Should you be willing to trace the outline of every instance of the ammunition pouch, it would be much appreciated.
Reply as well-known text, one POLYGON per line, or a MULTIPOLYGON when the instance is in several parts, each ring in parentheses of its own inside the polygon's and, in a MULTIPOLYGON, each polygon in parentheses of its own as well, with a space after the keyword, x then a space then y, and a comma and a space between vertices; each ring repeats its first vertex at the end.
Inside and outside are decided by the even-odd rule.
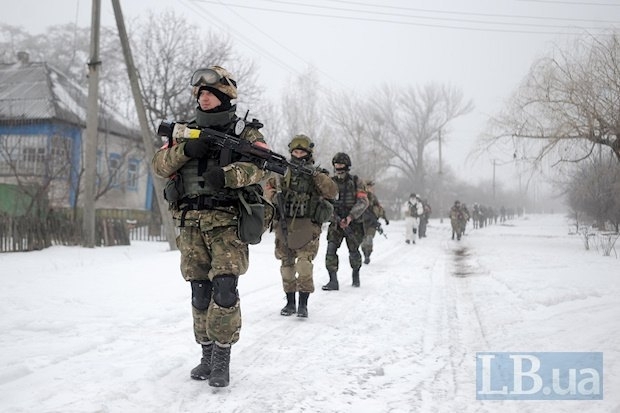
POLYGON ((184 194, 184 190, 183 181, 182 175, 177 173, 168 180, 165 185, 164 190, 164 199, 170 203, 175 203, 181 200, 184 194))
POLYGON ((252 185, 239 192, 239 199, 240 203, 239 207, 238 232, 239 239, 243 242, 249 244, 258 244, 261 240, 262 234, 270 227, 274 214, 274 207, 262 196, 262 187, 259 185, 252 185))
POLYGON ((326 200, 321 197, 317 203, 312 219, 311 219, 313 223, 320 224, 331 221, 334 213, 334 209, 333 204, 326 200))

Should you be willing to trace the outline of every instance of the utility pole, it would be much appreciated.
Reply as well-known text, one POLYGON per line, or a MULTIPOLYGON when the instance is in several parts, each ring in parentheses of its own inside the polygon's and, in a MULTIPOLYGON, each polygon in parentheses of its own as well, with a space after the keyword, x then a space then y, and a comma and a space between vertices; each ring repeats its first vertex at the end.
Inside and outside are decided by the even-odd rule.
POLYGON ((90 59, 88 63, 89 74, 88 75, 89 81, 88 104, 85 148, 84 155, 84 187, 82 237, 82 246, 89 248, 94 248, 95 244, 95 235, 96 231, 95 224, 96 167, 98 138, 98 98, 99 68, 101 61, 99 61, 99 47, 100 15, 101 7, 100 0, 92 0, 91 42, 90 47, 90 59))
MULTIPOLYGON (((152 133, 149 127, 143 102, 137 75, 137 71, 135 67, 130 47, 119 0, 112 0, 115 17, 129 78, 140 125, 146 157, 149 161, 153 158, 155 153, 154 144, 151 138, 152 133)), ((176 234, 172 219, 167 215, 168 206, 162 196, 164 184, 162 180, 153 174, 153 183, 155 190, 155 198, 158 205, 161 216, 161 220, 164 226, 170 250, 177 250, 176 241, 176 234)))
POLYGON ((441 129, 439 129, 438 136, 438 147, 439 169, 438 173, 439 177, 439 209, 440 223, 443 223, 443 181, 442 158, 442 148, 441 129))
POLYGON ((493 166, 492 181, 493 197, 493 201, 495 202, 496 196, 496 163, 497 165, 496 159, 493 159, 492 162, 493 166))

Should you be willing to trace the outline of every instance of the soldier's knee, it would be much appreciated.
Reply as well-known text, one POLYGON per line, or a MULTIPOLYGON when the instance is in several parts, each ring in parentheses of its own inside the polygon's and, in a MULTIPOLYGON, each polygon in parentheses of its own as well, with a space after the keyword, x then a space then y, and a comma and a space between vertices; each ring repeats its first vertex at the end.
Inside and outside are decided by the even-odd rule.
POLYGON ((237 276, 231 275, 225 275, 223 276, 217 276, 212 280, 213 288, 213 301, 221 307, 229 308, 234 306, 236 303, 238 298, 237 285, 237 276))
POLYGON ((212 291, 212 283, 208 280, 206 281, 191 281, 192 295, 192 306, 198 310, 203 311, 207 309, 209 305, 211 299, 212 291))

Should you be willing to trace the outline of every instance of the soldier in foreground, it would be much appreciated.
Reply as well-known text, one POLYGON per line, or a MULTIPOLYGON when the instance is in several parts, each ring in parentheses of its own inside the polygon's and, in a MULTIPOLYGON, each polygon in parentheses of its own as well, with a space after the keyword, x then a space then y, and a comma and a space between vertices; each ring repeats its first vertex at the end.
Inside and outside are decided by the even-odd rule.
POLYGON ((327 239, 326 267, 329 275, 329 282, 321 288, 327 291, 339 289, 337 274, 339 266, 337 251, 345 238, 349 253, 349 262, 352 269, 352 284, 355 288, 360 286, 360 270, 362 263, 361 254, 359 249, 364 233, 361 217, 368 206, 368 198, 362 183, 357 176, 350 174, 351 162, 350 157, 345 153, 339 152, 333 157, 332 162, 335 173, 333 177, 338 186, 338 197, 334 203, 334 214, 328 230, 327 239))
MULTIPOLYGON (((173 217, 179 229, 177 244, 181 254, 181 273, 191 286, 191 300, 195 341, 202 346, 202 360, 191 372, 191 379, 208 380, 210 387, 228 387, 231 346, 238 341, 241 327, 240 302, 237 287, 238 277, 246 272, 249 264, 248 241, 240 238, 238 224, 241 212, 240 197, 250 198, 262 193, 259 183, 266 173, 253 163, 240 161, 238 154, 222 149, 203 137, 196 139, 174 139, 170 134, 168 143, 155 154, 152 162, 155 174, 169 179, 165 192, 173 217)), ((262 125, 257 121, 246 125, 239 123, 236 113, 237 84, 229 72, 217 65, 194 72, 192 79, 193 95, 197 100, 196 117, 185 126, 196 129, 207 128, 234 135, 251 142, 264 144, 263 136, 258 130, 262 125)))
POLYGON ((313 167, 315 172, 310 175, 291 170, 286 176, 278 178, 272 177, 266 182, 266 197, 275 204, 278 212, 275 224, 275 257, 281 261, 280 271, 287 303, 280 313, 284 316, 290 316, 296 313, 298 317, 308 318, 307 304, 309 296, 315 289, 313 279, 313 262, 318 252, 322 223, 331 220, 333 213, 333 205, 326 200, 333 200, 338 193, 338 186, 329 176, 328 171, 314 166, 313 152, 315 144, 306 136, 302 134, 294 136, 288 145, 291 156, 290 163, 313 167), (296 296, 299 291, 299 303, 297 307, 296 296))

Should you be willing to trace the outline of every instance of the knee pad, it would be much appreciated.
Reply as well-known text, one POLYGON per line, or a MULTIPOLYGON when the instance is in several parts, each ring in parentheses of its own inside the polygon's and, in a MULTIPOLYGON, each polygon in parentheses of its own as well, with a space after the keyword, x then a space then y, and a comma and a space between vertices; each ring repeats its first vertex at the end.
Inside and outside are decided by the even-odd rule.
POLYGON ((337 250, 338 248, 336 244, 331 242, 329 242, 327 248, 327 255, 336 255, 337 250))
POLYGON ((212 282, 213 286, 213 301, 221 307, 229 308, 234 306, 236 303, 238 298, 237 285, 237 277, 233 275, 227 275, 223 276, 218 276, 214 278, 212 282))
POLYGON ((191 281, 192 295, 192 306, 200 311, 208 310, 207 309, 211 300, 212 292, 212 285, 211 281, 208 280, 204 281, 191 281))

